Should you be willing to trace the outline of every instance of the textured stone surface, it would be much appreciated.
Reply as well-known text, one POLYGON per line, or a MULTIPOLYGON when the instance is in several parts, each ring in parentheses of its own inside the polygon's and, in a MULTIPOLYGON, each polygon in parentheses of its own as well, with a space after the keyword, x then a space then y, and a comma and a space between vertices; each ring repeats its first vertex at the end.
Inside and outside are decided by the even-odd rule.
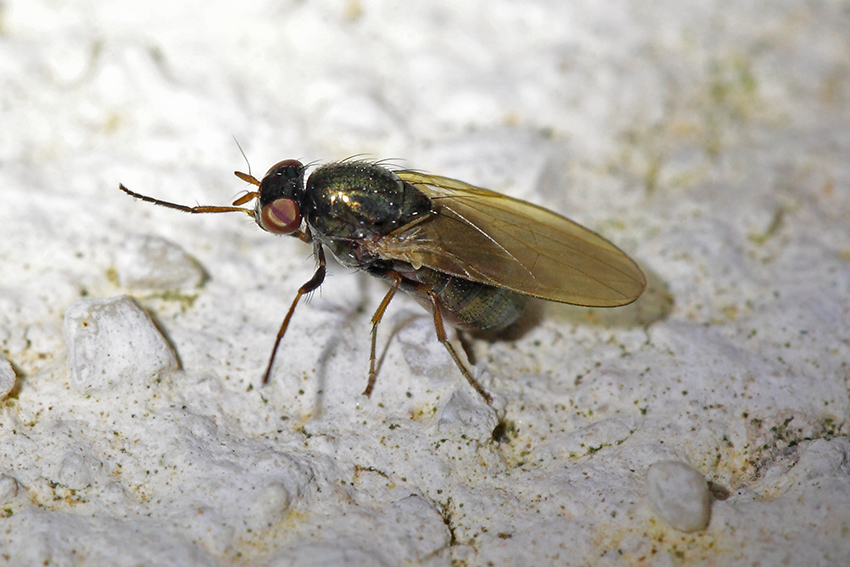
POLYGON ((0 554, 10 565, 602 565, 850 565, 850 446, 847 435, 850 316, 850 63, 847 59, 850 18, 844 2, 797 3, 484 1, 187 3, 8 0, 0 12, 0 267, 0 352, 17 375, 0 411, 0 554), (383 362, 372 399, 364 398, 369 356, 369 318, 385 292, 384 284, 331 265, 325 286, 297 309, 269 386, 259 385, 272 343, 293 295, 315 270, 309 245, 261 232, 246 215, 190 215, 128 198, 116 185, 182 204, 229 204, 248 188, 231 171, 248 169, 232 138, 237 137, 257 176, 282 158, 329 161, 361 153, 460 179, 543 204, 605 235, 641 263, 650 283, 644 298, 624 309, 594 310, 542 303, 540 320, 514 342, 476 343, 476 374, 495 399, 493 408, 480 403, 434 338, 429 317, 418 304, 400 295, 388 309, 377 343, 383 362), (659 520, 647 504, 647 469, 664 460, 687 463, 707 480, 714 500, 707 529, 686 534, 659 520), (95 313, 99 301, 131 295, 138 307, 104 319, 95 313), (104 333, 86 338, 95 357, 71 352, 89 331, 73 326, 94 315, 104 333), (182 372, 160 347, 167 341, 179 356, 182 372))
POLYGON ((81 392, 111 387, 118 381, 144 382, 160 374, 177 368, 177 360, 168 342, 153 322, 134 300, 126 296, 119 296, 111 298, 79 300, 70 306, 65 314, 63 330, 68 351, 68 367, 71 378, 71 384, 81 392))
POLYGON ((712 499, 707 482, 700 473, 684 463, 673 461, 663 461, 650 466, 647 473, 648 496, 652 511, 671 527, 680 531, 689 533, 703 530, 709 525, 712 499))

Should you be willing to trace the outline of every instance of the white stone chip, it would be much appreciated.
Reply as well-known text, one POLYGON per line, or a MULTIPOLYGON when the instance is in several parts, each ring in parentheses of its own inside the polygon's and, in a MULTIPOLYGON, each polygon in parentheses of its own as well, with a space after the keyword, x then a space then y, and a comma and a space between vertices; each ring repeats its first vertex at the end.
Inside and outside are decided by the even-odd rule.
POLYGON ((62 485, 74 490, 81 490, 92 484, 93 478, 91 464, 87 458, 77 454, 69 453, 62 461, 55 480, 62 485))
POLYGON ((464 382, 461 386, 463 390, 456 390, 441 409, 438 421, 438 428, 441 434, 457 439, 463 438, 475 439, 482 443, 489 441, 492 437, 493 431, 498 424, 498 418, 494 409, 490 406, 464 382))
POLYGON ((707 482, 701 473, 684 463, 676 461, 666 461, 656 463, 650 466, 647 473, 648 494, 651 507, 655 514, 672 528, 687 533, 704 530, 708 525, 710 520, 712 499, 707 482))
POLYGON ((5 398, 14 388, 16 381, 16 375, 9 361, 0 354, 0 399, 5 398))
POLYGON ((5 504, 13 500, 18 495, 18 482, 14 477, 4 474, 0 475, 0 505, 5 504))
POLYGON ((206 279, 206 275, 200 265, 177 245, 160 237, 149 235, 131 235, 125 241, 115 258, 114 263, 119 282, 125 288, 135 290, 172 290, 198 287, 206 279))
POLYGON ((68 352, 68 365, 70 370, 72 386, 80 390, 108 388, 119 382, 127 380, 145 380, 158 373, 178 367, 177 359, 171 347, 144 310, 132 299, 126 296, 103 299, 86 299, 75 302, 66 310, 63 331, 68 352))
POLYGON ((279 482, 272 482, 262 489, 261 495, 251 504, 246 507, 245 523, 250 529, 259 531, 277 522, 289 509, 292 502, 292 496, 284 484, 279 482))

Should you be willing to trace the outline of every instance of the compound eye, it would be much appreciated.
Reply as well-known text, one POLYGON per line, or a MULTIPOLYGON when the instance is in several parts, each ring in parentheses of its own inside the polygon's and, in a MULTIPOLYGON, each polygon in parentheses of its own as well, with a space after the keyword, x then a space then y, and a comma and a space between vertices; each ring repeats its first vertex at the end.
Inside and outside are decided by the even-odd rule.
POLYGON ((260 227, 271 233, 278 234, 289 234, 295 232, 301 226, 301 215, 299 206, 293 199, 283 198, 279 198, 269 203, 262 207, 260 215, 260 227))
POLYGON ((272 175, 291 177, 297 177, 303 172, 304 168, 303 164, 299 161, 294 159, 287 159, 279 162, 270 168, 267 172, 264 177, 268 177, 272 175))

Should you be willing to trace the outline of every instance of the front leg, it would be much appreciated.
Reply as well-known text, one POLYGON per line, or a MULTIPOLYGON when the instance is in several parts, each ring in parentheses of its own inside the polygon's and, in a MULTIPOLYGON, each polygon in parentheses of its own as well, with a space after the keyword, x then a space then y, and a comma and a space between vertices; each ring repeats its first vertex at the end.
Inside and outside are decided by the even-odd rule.
POLYGON ((297 294, 292 303, 278 332, 267 368, 263 377, 263 385, 267 384, 270 380, 272 368, 279 345, 287 329, 295 309, 301 297, 315 290, 323 283, 326 273, 326 258, 322 246, 318 242, 314 242, 314 252, 319 264, 314 274, 311 279, 300 287, 297 294))

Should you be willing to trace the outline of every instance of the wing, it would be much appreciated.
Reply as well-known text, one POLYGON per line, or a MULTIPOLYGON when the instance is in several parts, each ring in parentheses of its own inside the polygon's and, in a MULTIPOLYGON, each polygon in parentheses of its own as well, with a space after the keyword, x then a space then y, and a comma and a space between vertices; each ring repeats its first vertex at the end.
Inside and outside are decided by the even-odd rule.
POLYGON ((385 256, 478 282, 553 301, 586 306, 607 307, 629 304, 640 296, 646 285, 645 277, 633 260, 615 246, 597 234, 557 214, 540 207, 452 179, 409 171, 398 171, 397 175, 432 198, 434 215, 404 227, 382 239, 381 248, 385 256))

